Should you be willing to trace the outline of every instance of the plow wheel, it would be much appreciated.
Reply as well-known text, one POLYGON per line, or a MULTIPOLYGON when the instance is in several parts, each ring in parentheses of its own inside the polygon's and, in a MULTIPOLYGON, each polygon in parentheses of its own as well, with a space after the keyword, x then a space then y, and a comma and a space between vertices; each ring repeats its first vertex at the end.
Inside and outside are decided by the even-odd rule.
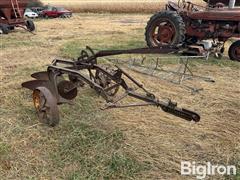
POLYGON ((228 54, 229 54, 229 58, 234 61, 239 61, 240 63, 240 40, 239 40, 235 42, 230 46, 228 54))
POLYGON ((43 87, 39 87, 33 91, 33 102, 37 112, 39 119, 40 122, 47 125, 52 127, 56 126, 59 122, 59 113, 57 105, 57 102, 55 98, 52 94, 47 88, 43 87))
MULTIPOLYGON (((96 70, 95 79, 96 83, 100 85, 100 86, 106 90, 107 90, 106 94, 109 96, 113 96, 112 97, 116 95, 119 89, 119 85, 115 86, 113 85, 116 84, 112 79, 105 74, 99 70, 96 70)), ((107 71, 110 68, 106 68, 107 71)))
POLYGON ((153 16, 152 16, 147 25, 145 34, 145 38, 148 46, 151 47, 157 47, 163 45, 175 45, 183 43, 185 39, 185 25, 182 18, 177 12, 171 11, 164 11, 158 13, 153 16))

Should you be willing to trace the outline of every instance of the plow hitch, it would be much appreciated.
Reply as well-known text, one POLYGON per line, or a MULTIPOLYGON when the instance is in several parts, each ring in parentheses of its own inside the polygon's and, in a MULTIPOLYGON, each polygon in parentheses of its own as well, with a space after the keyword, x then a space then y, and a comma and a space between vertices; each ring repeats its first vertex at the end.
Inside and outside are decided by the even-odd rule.
POLYGON ((145 89, 143 85, 136 80, 130 75, 118 66, 114 66, 98 63, 98 58, 123 54, 164 54, 175 53, 179 51, 178 47, 168 46, 164 46, 160 48, 151 48, 153 49, 146 48, 126 50, 100 51, 96 54, 89 46, 85 50, 81 51, 81 56, 76 60, 71 60, 55 59, 48 67, 46 71, 35 73, 31 75, 34 80, 22 83, 22 86, 33 91, 33 102, 40 121, 41 122, 50 126, 54 126, 58 124, 60 119, 58 105, 66 103, 72 104, 72 100, 76 98, 78 93, 78 89, 84 86, 85 84, 88 85, 107 102, 102 109, 121 108, 144 106, 153 106, 160 107, 165 112, 189 121, 200 122, 200 116, 196 113, 192 111, 178 107, 177 104, 170 100, 166 101, 160 101, 156 96, 145 89), (130 97, 127 101, 128 102, 130 98, 134 99, 134 103, 130 103, 122 102, 128 97, 130 97))

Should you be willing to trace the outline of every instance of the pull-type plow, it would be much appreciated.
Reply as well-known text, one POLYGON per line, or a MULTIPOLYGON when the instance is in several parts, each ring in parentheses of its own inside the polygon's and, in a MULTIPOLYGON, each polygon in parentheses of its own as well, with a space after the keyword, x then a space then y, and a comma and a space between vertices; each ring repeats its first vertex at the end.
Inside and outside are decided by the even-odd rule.
POLYGON ((87 84, 106 100, 107 103, 103 109, 132 107, 141 106, 154 106, 159 107, 164 111, 171 114, 186 120, 196 122, 200 121, 200 116, 195 112, 185 109, 177 107, 177 103, 171 101, 171 100, 166 101, 161 101, 146 89, 137 81, 120 67, 116 66, 114 68, 104 67, 98 64, 98 58, 103 57, 124 54, 164 54, 175 53, 181 50, 177 47, 173 46, 164 46, 160 48, 146 48, 126 50, 99 51, 97 54, 92 49, 88 47, 81 52, 81 56, 76 60, 64 60, 56 59, 48 66, 47 71, 35 73, 31 75, 35 80, 29 81, 22 84, 22 86, 33 91, 33 99, 34 105, 37 111, 40 122, 44 123, 50 126, 54 126, 58 124, 60 119, 59 114, 58 105, 65 103, 71 103, 72 100, 76 98, 78 92, 78 88, 84 86, 82 85, 87 84), (142 103, 134 104, 122 104, 122 100, 129 96, 142 101, 142 103), (123 94, 116 96, 120 88, 124 90, 123 94), (129 82, 138 88, 137 89, 129 86, 129 82))

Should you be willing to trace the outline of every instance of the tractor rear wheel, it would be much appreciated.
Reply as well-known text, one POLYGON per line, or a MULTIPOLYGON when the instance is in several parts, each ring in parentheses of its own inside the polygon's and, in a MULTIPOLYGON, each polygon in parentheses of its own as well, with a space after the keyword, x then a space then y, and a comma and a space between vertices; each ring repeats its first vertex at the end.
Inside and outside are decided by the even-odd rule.
POLYGON ((235 42, 230 46, 230 47, 228 52, 229 56, 230 59, 234 61, 239 61, 240 63, 240 40, 239 40, 235 42))
POLYGON ((157 47, 163 45, 174 45, 181 44, 184 42, 185 38, 185 25, 182 18, 177 12, 173 11, 164 11, 156 14, 152 16, 148 23, 146 27, 145 37, 148 47, 157 47))
POLYGON ((10 30, 8 26, 9 25, 4 24, 0 24, 0 34, 8 34, 10 30))

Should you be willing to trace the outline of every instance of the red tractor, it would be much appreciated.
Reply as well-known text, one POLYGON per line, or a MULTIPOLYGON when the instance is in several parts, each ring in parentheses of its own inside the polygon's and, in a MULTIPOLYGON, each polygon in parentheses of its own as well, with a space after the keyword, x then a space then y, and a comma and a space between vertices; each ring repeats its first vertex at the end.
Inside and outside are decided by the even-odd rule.
MULTIPOLYGON (((240 7, 237 6, 240 5, 240 0, 204 0, 207 4, 207 6, 203 6, 197 5, 191 2, 187 2, 184 0, 179 0, 178 3, 173 2, 169 2, 166 6, 165 10, 159 12, 152 16, 147 25, 145 34, 147 45, 150 47, 157 47, 166 44, 184 44, 188 46, 199 46, 203 47, 207 51, 213 51, 217 54, 221 55, 224 51, 224 46, 226 41, 233 38, 240 38, 240 7)), ((240 61, 240 40, 238 40, 231 44, 228 52, 230 59, 236 61, 240 61)))

